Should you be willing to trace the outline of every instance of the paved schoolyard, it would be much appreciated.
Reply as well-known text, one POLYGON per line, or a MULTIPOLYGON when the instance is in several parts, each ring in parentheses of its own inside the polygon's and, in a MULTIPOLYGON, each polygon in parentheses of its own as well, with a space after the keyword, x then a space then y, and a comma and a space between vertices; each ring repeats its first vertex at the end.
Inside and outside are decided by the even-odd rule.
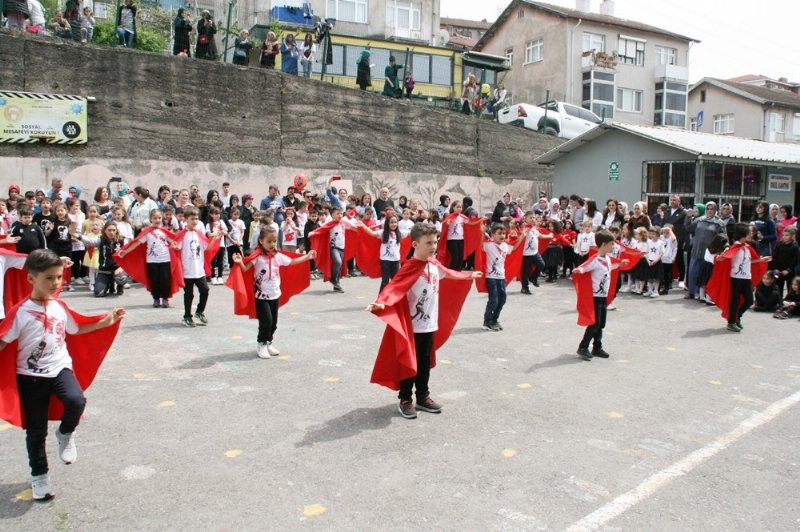
MULTIPOLYGON (((59 463, 50 438, 51 477, 58 494, 50 503, 31 502, 23 431, 0 423, 0 530, 533 530, 795 530, 800 526, 799 481, 800 363, 797 353, 800 323, 748 313, 743 334, 727 333, 716 309, 683 300, 681 292, 654 300, 622 295, 618 311, 610 313, 605 346, 613 358, 583 362, 573 353, 582 330, 575 324, 574 295, 569 282, 543 286, 531 297, 520 295, 517 282, 509 286, 509 300, 501 318, 505 332, 486 332, 480 328, 485 296, 472 292, 450 341, 442 350, 431 380, 433 396, 444 404, 444 413, 406 421, 397 415, 395 393, 368 383, 383 325, 362 309, 374 298, 378 280, 343 279, 345 294, 334 294, 320 280, 282 309, 276 342, 283 355, 263 361, 254 356, 256 323, 231 314, 231 291, 212 286, 208 328, 183 329, 178 297, 172 309, 151 309, 149 296, 137 286, 119 300, 129 311, 119 336, 88 395, 88 408, 78 432, 79 461, 67 467, 59 463)), ((115 301, 90 298, 84 290, 65 295, 70 304, 85 312, 107 308, 115 301)))

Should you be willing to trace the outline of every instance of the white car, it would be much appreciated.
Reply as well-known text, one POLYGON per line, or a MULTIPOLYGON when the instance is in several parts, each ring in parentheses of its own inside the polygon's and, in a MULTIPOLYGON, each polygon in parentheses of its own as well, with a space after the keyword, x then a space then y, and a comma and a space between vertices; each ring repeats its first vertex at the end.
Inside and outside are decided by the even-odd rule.
POLYGON ((548 135, 571 139, 602 123, 601 118, 589 110, 570 104, 554 101, 550 101, 536 106, 524 103, 512 105, 498 112, 498 122, 521 126, 548 135))

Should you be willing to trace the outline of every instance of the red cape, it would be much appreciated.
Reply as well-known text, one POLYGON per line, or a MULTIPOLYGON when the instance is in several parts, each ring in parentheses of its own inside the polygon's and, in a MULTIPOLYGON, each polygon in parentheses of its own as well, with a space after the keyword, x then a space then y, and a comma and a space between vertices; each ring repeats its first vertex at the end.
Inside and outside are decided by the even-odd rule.
MULTIPOLYGON (((577 323, 581 326, 588 326, 594 324, 596 320, 594 309, 594 294, 590 272, 580 273, 573 271, 572 275, 572 279, 576 292, 578 318, 577 323)), ((621 259, 610 257, 612 265, 610 280, 609 292, 607 298, 607 303, 610 304, 613 300, 615 295, 616 281, 618 277, 620 267, 614 269, 614 265, 620 263, 621 259)), ((592 250, 586 262, 592 260, 596 255, 596 251, 592 250)), ((624 268, 630 268, 629 264, 624 268)))
MULTIPOLYGON (((167 229, 150 227, 143 230, 139 235, 121 249, 128 250, 135 241, 141 242, 123 257, 116 252, 113 256, 118 265, 135 280, 145 286, 149 292, 152 288, 147 269, 146 256, 147 252, 146 235, 157 229, 161 229, 170 241, 177 242, 177 237, 167 229)), ((170 265, 171 281, 169 293, 170 298, 184 285, 182 272, 180 250, 170 248, 170 265)))
MULTIPOLYGON (((359 226, 358 231, 359 235, 356 248, 356 262, 360 271, 370 278, 382 278, 382 273, 380 259, 381 236, 376 237, 372 234, 367 232, 364 228, 359 226)), ((400 240, 400 251, 401 263, 405 262, 411 248, 411 241, 408 235, 400 240)))
MULTIPOLYGON (((731 300, 730 262, 740 249, 744 245, 750 254, 751 260, 758 259, 759 255, 753 247, 747 244, 740 244, 736 242, 727 249, 721 256, 723 260, 719 261, 715 261, 711 276, 706 286, 706 292, 720 309, 723 318, 728 320, 731 300)), ((751 262, 751 283, 753 288, 758 285, 767 269, 768 263, 764 262, 754 263, 751 262)))
MULTIPOLYGON (((510 284, 513 279, 521 277, 523 254, 523 245, 520 245, 510 253, 506 257, 504 262, 505 266, 505 275, 506 285, 510 284)), ((479 271, 483 273, 482 277, 475 279, 475 285, 479 293, 487 293, 488 291, 486 284, 486 254, 482 245, 479 245, 475 253, 475 271, 479 271)), ((486 240, 487 244, 493 241, 486 240)))
MULTIPOLYGON (((199 239, 206 247, 204 254, 204 269, 206 277, 211 276, 211 261, 220 249, 222 238, 208 239, 201 229, 200 231, 199 226, 194 230, 197 234, 199 239)), ((184 279, 182 260, 180 256, 180 250, 178 250, 177 261, 172 261, 177 265, 172 276, 180 279, 179 286, 184 286, 183 277, 184 279)), ((184 228, 174 236, 176 242, 182 242, 184 237, 189 230, 184 228)))
MULTIPOLYGON (((406 296, 428 262, 412 258, 403 265, 398 273, 379 295, 377 302, 385 305, 385 309, 373 311, 377 316, 387 324, 375 363, 370 382, 385 386, 394 390, 399 390, 400 381, 413 377, 417 374, 417 365, 413 329, 408 302, 406 296)), ((447 273, 459 279, 441 279, 439 289, 438 329, 434 334, 434 344, 431 356, 431 368, 436 366, 435 352, 446 343, 458 319, 464 302, 472 284, 464 280, 471 280, 471 272, 457 272, 445 269, 447 273)), ((436 259, 430 259, 430 264, 444 268, 436 259)))
MULTIPOLYGON (((464 224, 464 251, 462 261, 477 251, 483 241, 483 232, 481 228, 481 224, 467 222, 475 222, 475 219, 468 219, 464 224)), ((447 246, 447 235, 449 231, 449 226, 458 214, 450 213, 442 222, 441 234, 438 242, 437 253, 437 259, 443 264, 450 264, 451 258, 447 246)))
MULTIPOLYGON (((329 282, 331 278, 330 237, 330 229, 340 223, 332 220, 310 233, 307 237, 310 242, 311 248, 317 252, 316 262, 318 270, 323 271, 323 278, 325 282, 329 282)), ((348 272, 347 265, 347 261, 352 258, 356 257, 358 246, 359 231, 351 231, 351 233, 345 235, 345 255, 342 265, 341 274, 345 276, 348 272)))
MULTIPOLYGON (((110 348, 117 334, 120 325, 119 321, 113 325, 81 335, 66 334, 66 346, 73 363, 73 370, 82 389, 86 390, 91 384, 102 362, 110 348)), ((8 344, 0 353, 0 417, 15 426, 25 428, 25 421, 19 398, 16 370, 18 341, 14 341, 8 344)), ((106 315, 84 316, 72 310, 62 301, 54 299, 57 303, 62 305, 80 327, 102 320, 106 315)), ((27 298, 10 309, 6 318, 0 325, 0 339, 8 332, 12 325, 19 307, 27 298)), ((63 414, 63 405, 53 394, 51 398, 48 416, 50 420, 60 420, 63 414)))
MULTIPOLYGON (((247 316, 251 319, 257 319, 254 288, 255 278, 254 267, 244 271, 238 264, 234 264, 225 284, 234 291, 234 314, 247 316)), ((278 306, 282 306, 294 296, 305 290, 310 284, 310 261, 298 264, 279 267, 281 294, 278 306)), ((260 246, 244 260, 248 264, 262 254, 260 246)), ((285 251, 280 252, 293 259, 304 256, 301 254, 285 251)))
POLYGON ((28 297, 32 291, 32 286, 27 279, 27 271, 24 267, 24 263, 27 258, 27 254, 22 254, 11 251, 4 247, 0 247, 0 255, 6 256, 8 260, 12 258, 17 258, 21 260, 22 264, 19 268, 15 267, 6 268, 4 275, 4 280, 3 303, 5 309, 10 309, 18 303, 28 297))
MULTIPOLYGON (((629 271, 633 269, 643 257, 637 249, 622 245, 621 243, 617 242, 617 243, 622 249, 621 255, 619 260, 612 258, 612 261, 616 262, 620 262, 625 259, 629 260, 629 264, 620 267, 611 271, 611 283, 607 301, 609 305, 614 301, 617 294, 616 288, 618 283, 619 276, 622 271, 629 271)), ((592 250, 589 254, 587 261, 596 255, 596 250, 592 250)))

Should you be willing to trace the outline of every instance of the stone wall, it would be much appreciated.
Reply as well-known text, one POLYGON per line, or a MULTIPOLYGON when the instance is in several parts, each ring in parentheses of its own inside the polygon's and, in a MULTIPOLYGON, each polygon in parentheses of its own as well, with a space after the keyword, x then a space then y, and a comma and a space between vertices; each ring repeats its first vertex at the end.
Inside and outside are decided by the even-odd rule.
MULTIPOLYGON (((0 145, 0 182, 21 181, 25 189, 43 186, 55 175, 65 176, 92 165, 129 176, 133 180, 159 179, 177 186, 188 176, 178 170, 189 166, 196 172, 190 178, 202 186, 217 181, 221 174, 237 180, 245 167, 250 179, 286 181, 298 170, 315 176, 337 173, 355 181, 367 175, 393 175, 400 184, 430 180, 438 186, 456 180, 461 188, 498 190, 516 181, 527 181, 529 190, 541 188, 551 179, 552 171, 533 162, 538 155, 560 143, 558 139, 414 103, 401 102, 315 80, 298 78, 267 70, 191 60, 124 49, 81 45, 67 41, 0 32, 0 89, 91 96, 96 100, 89 104, 89 143, 82 146, 0 145)), ((106 181, 97 167, 86 187, 106 181)), ((373 185, 364 181, 362 189, 369 190, 373 185)))

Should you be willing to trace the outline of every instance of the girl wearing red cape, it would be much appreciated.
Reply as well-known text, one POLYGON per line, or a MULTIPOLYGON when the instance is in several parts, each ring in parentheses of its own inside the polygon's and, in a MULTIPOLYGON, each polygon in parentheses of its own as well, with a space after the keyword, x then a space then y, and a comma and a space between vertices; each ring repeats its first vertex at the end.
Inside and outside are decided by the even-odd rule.
POLYGON ((741 320, 742 316, 753 304, 753 290, 763 276, 767 268, 767 263, 771 261, 771 256, 760 257, 755 249, 747 243, 749 228, 748 224, 737 223, 734 229, 734 236, 736 240, 727 251, 717 256, 711 277, 706 286, 706 292, 722 311, 722 317, 727 320, 727 329, 732 332, 741 332, 743 329, 741 320))
POLYGON ((385 216, 383 228, 379 229, 374 229, 362 223, 360 230, 369 236, 365 238, 360 238, 356 259, 361 271, 372 278, 381 277, 380 293, 384 288, 399 271, 402 258, 408 255, 410 247, 410 239, 402 237, 399 228, 399 222, 395 213, 385 216))
POLYGON ((443 219, 441 230, 441 237, 438 244, 437 255, 440 261, 452 270, 461 271, 466 258, 473 254, 483 241, 481 225, 484 221, 483 217, 471 219, 461 213, 463 208, 461 201, 453 201, 450 206, 450 214, 443 219))
POLYGON ((273 344, 273 338, 278 324, 278 309, 292 297, 309 286, 310 270, 307 263, 316 257, 316 252, 312 250, 306 256, 290 252, 281 252, 277 250, 278 234, 272 226, 261 227, 257 249, 245 260, 239 252, 232 255, 234 265, 225 285, 234 290, 234 313, 258 319, 259 324, 258 329, 256 354, 259 358, 266 359, 281 353, 273 344), (292 266, 304 264, 302 268, 293 269, 292 266))
POLYGON ((413 257, 405 262, 398 273, 379 295, 376 301, 368 306, 367 310, 376 314, 387 325, 374 366, 371 382, 399 391, 399 412, 404 418, 412 419, 417 417, 416 410, 439 414, 442 407, 430 397, 429 384, 430 371, 436 364, 435 352, 447 341, 458 319, 462 306, 471 287, 471 279, 481 277, 481 272, 461 273, 446 268, 433 257, 437 246, 437 232, 434 226, 418 223, 413 228, 410 234, 414 251, 413 257), (416 387, 416 409, 412 400, 412 391, 416 387), (447 304, 439 307, 439 297, 447 304))

